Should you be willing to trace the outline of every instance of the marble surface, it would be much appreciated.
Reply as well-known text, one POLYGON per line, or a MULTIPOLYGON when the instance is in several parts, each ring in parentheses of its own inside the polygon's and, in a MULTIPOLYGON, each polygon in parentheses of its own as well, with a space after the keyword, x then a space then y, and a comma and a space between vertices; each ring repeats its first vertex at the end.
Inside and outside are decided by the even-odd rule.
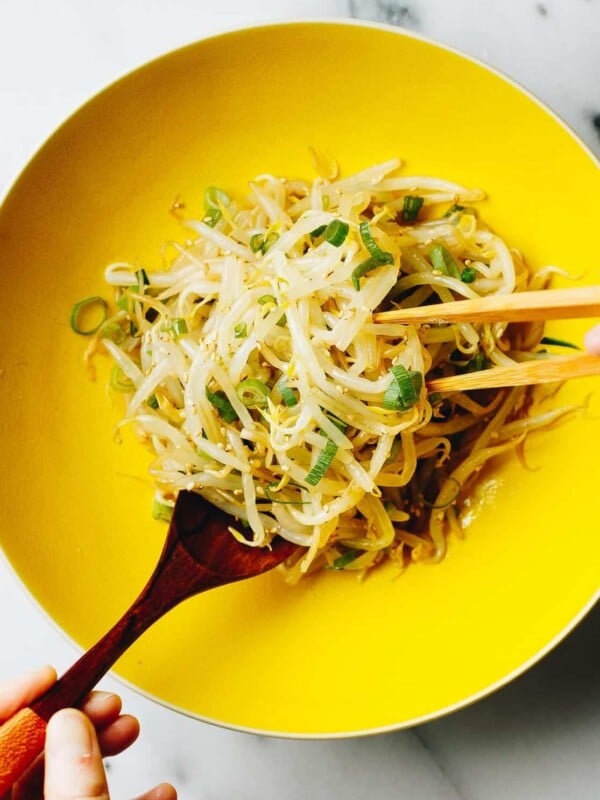
MULTIPOLYGON (((466 710, 412 730, 366 739, 324 742, 281 741, 223 730, 193 721, 154 704, 108 678, 103 687, 121 692, 127 709, 141 718, 143 737, 126 755, 108 761, 113 797, 131 797, 157 781, 171 780, 184 800, 332 798, 406 798, 424 800, 596 800, 600 795, 600 611, 597 607, 559 648, 511 685, 466 710)), ((122 73, 163 52, 225 28, 258 21, 351 16, 390 22, 422 32, 490 63, 526 86, 568 121, 595 153, 600 154, 600 0, 478 0, 415 0, 404 2, 321 0, 271 0, 203 3, 199 0, 105 0, 101 3, 77 0, 0 0, 0 195, 20 171, 36 146, 85 99, 122 73)), ((0 679, 24 668, 50 661, 62 670, 72 662, 76 651, 37 610, 0 557, 0 679)))

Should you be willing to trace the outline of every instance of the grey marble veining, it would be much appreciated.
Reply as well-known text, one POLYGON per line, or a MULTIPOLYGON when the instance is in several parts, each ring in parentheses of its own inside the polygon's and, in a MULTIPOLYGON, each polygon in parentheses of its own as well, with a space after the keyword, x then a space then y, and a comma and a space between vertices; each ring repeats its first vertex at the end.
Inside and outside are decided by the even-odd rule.
MULTIPOLYGON (((122 693, 126 709, 140 716, 143 738, 125 755, 107 762, 114 798, 132 797, 157 781, 170 780, 178 786, 182 800, 328 800, 332 798, 384 800, 595 800, 600 797, 600 611, 598 607, 560 647, 514 683, 467 709, 413 730, 366 739, 324 742, 309 742, 268 739, 211 727, 164 709, 108 678, 103 687, 122 693)), ((0 130, 0 191, 20 172, 35 146, 90 95, 126 71, 163 52, 213 32, 243 24, 289 18, 354 17, 400 25, 457 48, 496 67, 528 88, 561 115, 596 153, 600 153, 600 0, 406 0, 263 0, 253 8, 243 0, 225 0, 217 5, 187 0, 106 0, 101 4, 69 0, 0 2, 0 106, 5 113, 0 130)), ((0 632, 5 644, 0 651, 0 678, 46 660, 64 670, 77 654, 31 603, 0 557, 0 632)))

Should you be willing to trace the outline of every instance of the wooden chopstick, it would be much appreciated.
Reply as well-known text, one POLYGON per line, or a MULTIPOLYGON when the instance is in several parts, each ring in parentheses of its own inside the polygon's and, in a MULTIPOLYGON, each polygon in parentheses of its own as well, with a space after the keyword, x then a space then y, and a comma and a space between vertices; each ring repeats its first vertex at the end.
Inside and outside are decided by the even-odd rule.
POLYGON ((600 356, 584 353, 576 356, 554 357, 524 362, 508 367, 493 367, 488 369, 427 381, 428 392, 439 392, 462 391, 553 382, 580 377, 600 375, 600 356))
POLYGON ((474 323, 501 321, 511 322, 518 321, 529 321, 600 316, 600 285, 574 288, 525 292, 501 295, 493 295, 475 299, 469 299, 433 305, 379 312, 373 314, 373 321, 377 323, 404 323, 425 322, 436 324, 464 321, 474 323))

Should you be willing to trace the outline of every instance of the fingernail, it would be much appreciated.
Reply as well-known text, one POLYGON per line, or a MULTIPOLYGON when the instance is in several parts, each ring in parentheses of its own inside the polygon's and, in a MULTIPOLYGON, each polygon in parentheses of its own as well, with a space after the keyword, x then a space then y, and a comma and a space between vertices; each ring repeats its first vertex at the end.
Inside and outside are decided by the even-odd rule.
POLYGON ((47 731, 47 748, 52 755, 71 758, 79 758, 90 755, 93 750, 93 742, 91 732, 91 726, 86 717, 80 712, 73 709, 66 709, 60 711, 51 718, 47 731))
POLYGON ((93 699, 103 703, 113 702, 119 699, 117 695, 111 692, 107 692, 99 690, 96 690, 93 694, 93 699))

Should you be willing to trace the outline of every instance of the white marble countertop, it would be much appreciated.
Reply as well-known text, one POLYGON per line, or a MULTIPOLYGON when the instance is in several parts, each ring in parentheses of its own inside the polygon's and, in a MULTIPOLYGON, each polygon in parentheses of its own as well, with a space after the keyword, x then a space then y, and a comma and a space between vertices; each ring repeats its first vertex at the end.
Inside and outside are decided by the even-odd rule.
MULTIPOLYGON (((163 709, 108 679, 103 686, 121 693, 127 709, 141 717, 142 738, 127 754, 108 762, 114 797, 133 796, 154 783, 168 779, 179 788, 181 800, 259 799, 344 798, 443 800, 597 800, 600 794, 600 610, 598 606, 561 646, 513 684, 468 709, 412 730, 366 739, 324 742, 279 741, 213 728, 163 709)), ((21 170, 36 146, 70 113, 96 91, 130 69, 159 54, 213 32, 247 23, 270 20, 355 16, 403 25, 449 44, 490 63, 525 85, 568 121, 595 153, 600 154, 600 0, 453 0, 410 0, 399 2, 348 0, 262 0, 253 4, 232 0, 210 3, 197 0, 0 0, 0 195, 21 170)), ((0 557, 0 678, 47 661, 66 669, 77 653, 36 609, 0 557)))

